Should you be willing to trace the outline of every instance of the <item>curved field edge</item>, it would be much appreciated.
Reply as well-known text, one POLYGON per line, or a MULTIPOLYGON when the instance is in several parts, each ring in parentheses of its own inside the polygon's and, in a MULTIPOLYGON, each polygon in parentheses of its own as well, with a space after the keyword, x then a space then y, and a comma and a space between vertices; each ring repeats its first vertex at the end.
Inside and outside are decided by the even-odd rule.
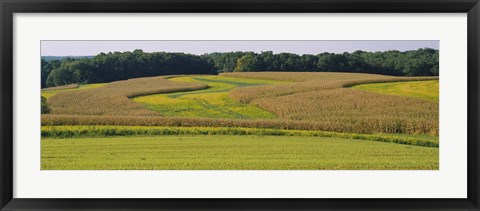
POLYGON ((243 103, 249 103, 258 99, 284 96, 308 92, 316 92, 326 90, 345 88, 362 84, 381 83, 390 82, 413 81, 438 80, 439 76, 404 77, 381 75, 376 74, 354 73, 328 72, 254 72, 250 73, 246 72, 239 72, 237 73, 222 73, 218 76, 252 79, 272 80, 283 81, 289 81, 295 83, 277 84, 260 87, 243 87, 235 89, 230 92, 230 96, 236 100, 243 103))
POLYGON ((146 95, 184 91, 189 91, 208 88, 206 84, 198 83, 178 82, 167 80, 168 77, 160 76, 162 77, 137 78, 121 81, 117 81, 109 83, 104 86, 98 88, 92 89, 77 90, 66 92, 61 92, 49 98, 47 102, 53 114, 69 114, 92 115, 125 115, 148 116, 160 116, 160 114, 147 108, 143 105, 132 100, 130 98, 146 95))
POLYGON ((41 90, 41 96, 42 96, 48 99, 49 98, 59 93, 63 92, 76 91, 88 89, 93 89, 102 87, 108 84, 106 83, 96 83, 92 84, 84 84, 80 85, 76 84, 72 84, 68 85, 53 87, 46 88, 41 90))
POLYGON ((270 80, 263 80, 236 78, 231 78, 215 76, 179 76, 168 79, 170 81, 196 83, 203 83, 208 86, 206 89, 183 92, 177 92, 165 94, 160 94, 150 95, 134 98, 133 100, 146 106, 150 109, 158 112, 164 116, 202 117, 207 118, 221 118, 244 119, 273 119, 278 117, 275 114, 259 108, 255 105, 239 103, 235 101, 228 96, 228 91, 237 87, 256 86, 284 83, 270 80))
POLYGON ((95 138, 43 139, 41 147, 41 170, 60 170, 64 169, 87 170, 227 170, 367 170, 379 169, 398 170, 428 169, 438 170, 439 166, 438 158, 439 154, 439 148, 420 147, 367 141, 358 141, 349 139, 318 137, 259 136, 191 136, 182 135, 176 136, 109 137, 95 138))
POLYGON ((79 85, 77 84, 67 84, 69 85, 64 85, 60 86, 50 87, 41 89, 41 91, 52 91, 57 90, 74 89, 79 88, 79 85))
POLYGON ((342 138, 373 141, 399 144, 439 148, 439 143, 438 138, 426 136, 411 136, 391 134, 367 134, 341 133, 322 131, 292 130, 276 129, 243 128, 215 127, 170 127, 148 126, 41 126, 41 134, 42 138, 62 138, 85 137, 127 136, 176 135, 233 135, 280 136, 291 136, 324 137, 342 138))
POLYGON ((439 101, 439 80, 429 80, 427 81, 401 82, 378 83, 368 84, 364 84, 352 86, 351 88, 366 91, 384 94, 404 96, 413 97, 419 99, 435 102, 439 101))

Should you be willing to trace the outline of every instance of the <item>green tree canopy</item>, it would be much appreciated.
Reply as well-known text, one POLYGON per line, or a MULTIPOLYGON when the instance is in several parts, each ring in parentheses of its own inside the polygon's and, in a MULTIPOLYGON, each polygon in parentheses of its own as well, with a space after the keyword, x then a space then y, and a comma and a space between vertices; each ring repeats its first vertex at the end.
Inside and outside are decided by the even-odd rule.
POLYGON ((42 87, 55 86, 73 83, 91 83, 108 82, 132 78, 165 75, 190 74, 213 74, 236 71, 243 72, 268 71, 291 72, 348 72, 369 73, 402 76, 430 76, 439 74, 439 51, 434 49, 422 48, 421 49, 401 52, 397 51, 374 52, 356 51, 352 53, 322 53, 317 55, 284 53, 275 54, 271 51, 265 51, 260 53, 250 52, 218 52, 206 54, 200 56, 191 54, 158 52, 148 53, 138 50, 131 52, 115 52, 101 53, 93 57, 82 57, 58 59, 50 58, 41 60, 42 87))

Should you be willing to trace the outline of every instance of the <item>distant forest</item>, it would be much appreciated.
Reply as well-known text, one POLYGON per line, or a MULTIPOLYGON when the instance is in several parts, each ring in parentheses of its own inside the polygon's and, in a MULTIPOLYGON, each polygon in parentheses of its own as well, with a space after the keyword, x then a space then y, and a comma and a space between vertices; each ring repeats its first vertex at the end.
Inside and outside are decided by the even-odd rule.
POLYGON ((217 74, 221 72, 248 72, 267 71, 310 72, 345 72, 368 73, 401 76, 439 76, 439 51, 434 49, 422 48, 417 50, 400 52, 396 51, 374 52, 356 51, 352 53, 323 53, 316 55, 300 55, 289 53, 274 54, 270 51, 260 53, 248 52, 239 52, 213 53, 201 55, 196 55, 181 53, 172 53, 162 52, 148 53, 138 50, 131 52, 119 52, 101 53, 95 56, 75 57, 42 57, 41 64, 41 76, 42 88, 76 83, 78 84, 108 82, 132 78, 165 75, 188 74, 217 74))
POLYGON ((41 58, 44 60, 48 61, 57 60, 62 60, 68 58, 76 59, 87 58, 92 58, 95 56, 42 56, 41 58))

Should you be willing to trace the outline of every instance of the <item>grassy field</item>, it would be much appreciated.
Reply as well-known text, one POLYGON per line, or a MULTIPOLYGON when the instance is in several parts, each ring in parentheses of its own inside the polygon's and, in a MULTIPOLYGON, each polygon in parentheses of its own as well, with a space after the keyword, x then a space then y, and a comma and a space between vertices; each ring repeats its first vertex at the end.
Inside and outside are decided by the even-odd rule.
POLYGON ((257 169, 268 170, 318 170, 327 169, 331 170, 382 169, 438 169, 438 148, 419 147, 395 144, 336 138, 313 137, 257 136, 210 136, 169 136, 135 137, 83 138, 56 139, 50 138, 42 139, 41 165, 43 170, 59 170, 64 169, 77 170, 94 169, 117 170, 170 170, 174 169, 201 170, 253 170, 257 169))
POLYGON ((235 101, 228 96, 228 92, 233 89, 239 87, 253 86, 275 84, 286 83, 277 81, 267 80, 233 78, 213 76, 194 76, 190 77, 176 77, 168 80, 179 82, 192 82, 203 83, 207 85, 207 89, 185 92, 178 92, 166 94, 158 94, 134 98, 134 101, 144 104, 149 108, 160 113, 164 116, 206 117, 211 118, 255 119, 267 119, 276 118, 276 115, 252 105, 239 103, 235 101))
POLYGON ((365 84, 353 86, 354 89, 362 90, 379 93, 414 97, 420 99, 436 102, 438 103, 439 99, 439 80, 431 80, 429 81, 402 82, 383 83, 365 84))

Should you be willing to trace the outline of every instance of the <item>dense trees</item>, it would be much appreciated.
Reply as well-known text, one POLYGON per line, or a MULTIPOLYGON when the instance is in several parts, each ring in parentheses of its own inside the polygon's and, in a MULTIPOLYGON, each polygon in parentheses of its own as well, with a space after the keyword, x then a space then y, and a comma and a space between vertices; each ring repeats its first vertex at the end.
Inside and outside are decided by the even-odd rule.
POLYGON ((145 53, 141 50, 136 50, 132 52, 127 52, 101 53, 92 58, 70 59, 61 60, 59 67, 51 69, 50 71, 42 69, 42 73, 44 72, 49 74, 45 82, 46 86, 55 86, 74 83, 90 83, 107 82, 142 77, 164 75, 187 74, 210 74, 215 73, 213 65, 209 62, 201 57, 189 54, 157 52, 158 53, 145 53))
MULTIPOLYGON (((269 71, 307 72, 351 72, 372 73, 402 76, 421 76, 438 75, 439 64, 438 66, 439 53, 438 50, 428 49, 419 49, 415 51, 398 52, 400 51, 372 52, 357 51, 352 53, 335 54, 333 53, 324 53, 316 55, 299 55, 288 53, 273 54, 272 52, 264 52, 257 54, 251 52, 247 52, 241 57, 237 61, 235 68, 227 69, 217 69, 222 72, 240 71, 243 72, 269 71)), ((214 63, 215 67, 222 66, 222 62, 218 61, 214 63)))
POLYGON ((252 54, 246 54, 238 59, 234 70, 236 72, 247 72, 259 70, 261 69, 259 63, 259 62, 256 56, 252 54))
POLYGON ((208 61, 212 64, 214 65, 215 70, 217 70, 217 72, 230 72, 234 70, 236 66, 237 60, 241 57, 247 53, 241 52, 228 52, 222 53, 214 52, 216 53, 205 54, 201 56, 204 59, 208 61))
POLYGON ((425 48, 412 51, 401 52, 397 51, 373 52, 357 51, 350 53, 335 54, 331 53, 323 53, 316 55, 300 55, 289 53, 274 54, 270 51, 258 53, 250 52, 240 52, 212 53, 199 56, 181 53, 168 53, 164 52, 146 53, 141 50, 130 52, 101 53, 93 57, 70 58, 59 60, 52 59, 46 60, 42 59, 42 87, 55 86, 74 83, 88 83, 107 82, 131 78, 164 75, 187 74, 216 74, 220 72, 246 72, 269 71, 306 72, 356 72, 403 76, 426 76, 439 74, 439 50, 425 48))
POLYGON ((61 63, 62 62, 58 60, 54 60, 48 61, 42 58, 41 63, 41 86, 42 88, 46 87, 46 82, 47 78, 52 70, 60 67, 61 63))
POLYGON ((286 53, 274 54, 270 51, 258 53, 248 52, 214 53, 201 56, 208 59, 212 63, 218 72, 231 72, 235 71, 246 72, 269 71, 302 72, 351 72, 372 73, 402 76, 421 76, 438 75, 439 63, 439 54, 438 50, 425 48, 412 51, 401 52, 397 51, 374 52, 356 51, 352 53, 335 54, 333 53, 324 53, 316 55, 301 55, 286 53))

